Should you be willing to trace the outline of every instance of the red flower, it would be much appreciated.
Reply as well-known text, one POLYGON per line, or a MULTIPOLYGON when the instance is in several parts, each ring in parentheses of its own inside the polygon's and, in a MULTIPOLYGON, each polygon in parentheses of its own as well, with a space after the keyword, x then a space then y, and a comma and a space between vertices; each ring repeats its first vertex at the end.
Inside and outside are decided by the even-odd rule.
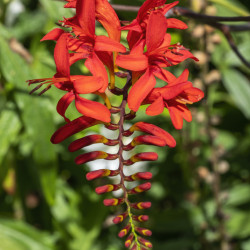
MULTIPOLYGON (((169 4, 165 4, 166 0, 148 0, 144 2, 144 3, 140 8, 136 19, 135 19, 128 25, 124 27, 122 27, 122 30, 129 30, 129 32, 127 38, 130 48, 131 50, 137 42, 143 40, 145 40, 145 35, 148 23, 149 17, 152 12, 160 12, 164 17, 168 11, 180 2, 177 1, 169 4)), ((167 20, 166 18, 167 28, 186 29, 187 25, 181 21, 177 19, 173 18, 168 18, 167 20)))
POLYGON ((188 58, 193 58, 191 59, 197 60, 189 51, 182 46, 178 45, 170 45, 171 37, 169 34, 166 34, 167 26, 167 22, 164 16, 158 11, 153 11, 150 15, 148 22, 146 36, 146 40, 147 52, 143 53, 144 43, 143 41, 136 45, 131 51, 130 55, 119 55, 117 58, 117 65, 124 68, 134 71, 140 71, 145 72, 138 81, 134 84, 129 93, 128 100, 128 104, 130 109, 137 111, 144 99, 154 87, 156 83, 155 76, 161 78, 164 74, 164 78, 168 81, 167 74, 163 73, 163 69, 160 67, 167 67, 178 64, 188 58))
MULTIPOLYGON (((99 67, 101 63, 99 59, 94 57, 94 58, 91 62, 95 61, 96 66, 99 71, 94 76, 70 75, 69 53, 68 52, 67 42, 69 34, 68 33, 64 33, 60 35, 60 36, 55 47, 54 53, 54 57, 56 65, 57 71, 53 78, 49 78, 30 80, 28 84, 41 83, 30 93, 32 93, 38 89, 45 84, 49 84, 40 94, 44 93, 46 91, 53 85, 60 89, 69 92, 60 99, 58 103, 57 108, 58 113, 64 117, 67 122, 70 121, 65 116, 66 111, 71 102, 75 99, 76 108, 81 114, 100 120, 104 122, 110 122, 110 112, 107 107, 99 103, 82 98, 79 94, 85 94, 92 93, 97 91, 104 92, 107 86, 106 82, 101 75, 103 71, 99 70, 99 67)), ((87 63, 87 65, 91 70, 94 66, 90 63, 87 63)))
POLYGON ((169 110, 170 116, 174 126, 177 129, 181 129, 183 125, 183 119, 191 123, 192 118, 191 113, 185 104, 191 104, 199 101, 204 97, 204 93, 199 89, 193 87, 191 82, 188 81, 188 77, 189 73, 186 68, 179 77, 170 82, 167 86, 160 88, 154 88, 151 92, 146 98, 142 104, 151 104, 146 111, 147 114, 153 116, 158 115, 162 113, 165 106, 169 110))

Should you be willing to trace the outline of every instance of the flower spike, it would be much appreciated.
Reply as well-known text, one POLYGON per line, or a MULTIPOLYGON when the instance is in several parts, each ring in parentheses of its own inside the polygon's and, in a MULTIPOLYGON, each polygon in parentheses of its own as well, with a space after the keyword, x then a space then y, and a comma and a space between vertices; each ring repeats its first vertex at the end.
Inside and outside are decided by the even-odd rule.
POLYGON ((152 172, 136 172, 136 162, 155 161, 159 158, 156 152, 136 152, 128 159, 124 159, 123 155, 124 151, 131 151, 141 145, 149 145, 172 148, 176 146, 176 141, 169 133, 156 125, 140 121, 132 123, 141 106, 146 105, 146 115, 155 116, 161 114, 165 108, 169 111, 171 121, 176 129, 182 129, 184 119, 189 122, 193 119, 187 106, 199 101, 204 97, 204 92, 194 87, 188 79, 189 72, 186 68, 179 77, 175 77, 168 69, 188 59, 197 60, 187 48, 180 44, 171 44, 170 28, 179 29, 186 29, 187 25, 181 21, 174 18, 166 18, 167 12, 177 5, 178 1, 166 5, 166 0, 145 0, 139 11, 137 17, 126 26, 121 27, 119 19, 115 11, 107 0, 65 0, 64 8, 75 8, 75 15, 58 22, 63 29, 55 28, 42 38, 41 41, 51 40, 55 41, 54 58, 56 69, 55 75, 47 78, 28 80, 28 85, 38 84, 30 91, 30 95, 39 90, 39 95, 43 94, 53 86, 64 93, 57 104, 56 110, 65 122, 51 137, 51 143, 56 144, 72 139, 68 147, 69 152, 80 152, 74 161, 78 166, 98 159, 119 161, 116 169, 100 168, 87 172, 86 177, 88 181, 102 178, 101 185, 96 187, 95 192, 100 195, 104 194, 109 197, 103 200, 104 206, 121 206, 124 210, 116 214, 113 220, 114 224, 124 224, 118 235, 121 238, 125 237, 124 247, 134 250, 146 250, 152 248, 151 242, 143 238, 153 235, 150 230, 139 225, 149 220, 149 216, 141 213, 143 209, 148 209, 152 206, 150 201, 139 201, 131 202, 131 195, 139 197, 141 193, 148 191, 151 187, 152 172), (101 126, 118 134, 116 138, 110 140, 107 135, 89 133, 87 134, 83 131, 96 125, 101 126), (71 75, 71 69, 78 62, 90 71, 87 75, 71 75), (115 152, 111 154, 101 150, 91 151, 88 146, 99 144, 114 147, 115 152), (107 32, 107 36, 97 36, 96 31, 96 21, 100 23, 107 32), (66 110, 73 104, 79 115, 76 119, 72 120, 66 110), (122 30, 128 30, 127 40, 128 44, 126 47, 120 43, 122 30), (126 84, 121 89, 116 82, 116 78, 127 78, 126 84), (118 96, 123 99, 118 107, 114 105, 112 96, 118 96), (134 164, 133 173, 127 176, 123 171, 134 164), (124 144, 124 138, 132 136, 136 132, 142 133, 133 137, 128 144, 124 144), (164 81, 164 87, 156 87, 157 79, 164 81), (123 130, 128 120, 131 125, 129 129, 123 130), (119 197, 112 197, 113 191, 119 191, 115 193, 119 197), (128 189, 128 184, 134 186, 128 189))

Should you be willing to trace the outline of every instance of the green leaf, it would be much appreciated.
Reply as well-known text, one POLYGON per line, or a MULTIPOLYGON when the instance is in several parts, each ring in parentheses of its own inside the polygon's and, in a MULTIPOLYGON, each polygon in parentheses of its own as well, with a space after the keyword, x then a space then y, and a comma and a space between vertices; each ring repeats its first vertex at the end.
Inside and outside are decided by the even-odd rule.
POLYGON ((53 237, 46 233, 39 231, 25 223, 17 221, 7 220, 1 219, 0 222, 0 250, 50 250, 54 249, 54 237, 53 237))
POLYGON ((233 69, 227 69, 222 72, 223 74, 223 83, 226 88, 234 100, 239 109, 242 111, 247 118, 250 118, 250 108, 249 110, 250 104, 250 97, 249 99, 250 93, 250 81, 241 73, 233 69))
POLYGON ((17 138, 19 133, 21 129, 21 123, 17 114, 12 110, 7 109, 3 111, 2 112, 0 116, 0 146, 1 144, 0 153, 0 166, 3 160, 3 159, 11 145, 17 141, 17 138))
POLYGON ((231 206, 236 206, 244 204, 250 202, 250 186, 247 184, 238 184, 229 191, 229 195, 230 194, 228 199, 226 205, 231 206))

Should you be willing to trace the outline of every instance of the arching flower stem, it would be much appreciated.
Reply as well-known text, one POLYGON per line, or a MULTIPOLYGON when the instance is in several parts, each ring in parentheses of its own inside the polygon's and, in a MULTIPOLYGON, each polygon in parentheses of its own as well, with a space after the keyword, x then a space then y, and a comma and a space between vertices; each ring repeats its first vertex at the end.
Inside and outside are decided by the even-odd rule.
POLYGON ((124 164, 123 152, 124 150, 123 138, 124 128, 124 123, 126 116, 126 114, 125 109, 127 104, 128 90, 131 87, 132 83, 132 79, 131 74, 128 74, 126 84, 122 90, 123 90, 123 99, 121 104, 119 108, 120 110, 120 119, 118 124, 119 128, 119 137, 118 135, 119 147, 118 156, 119 162, 119 166, 118 170, 120 175, 121 181, 120 179, 120 184, 124 194, 124 201, 127 207, 127 211, 128 215, 129 223, 131 227, 131 231, 134 237, 134 241, 137 246, 138 250, 140 250, 140 244, 138 240, 138 236, 135 230, 135 226, 133 222, 133 215, 132 215, 130 203, 128 197, 128 193, 125 185, 124 164))

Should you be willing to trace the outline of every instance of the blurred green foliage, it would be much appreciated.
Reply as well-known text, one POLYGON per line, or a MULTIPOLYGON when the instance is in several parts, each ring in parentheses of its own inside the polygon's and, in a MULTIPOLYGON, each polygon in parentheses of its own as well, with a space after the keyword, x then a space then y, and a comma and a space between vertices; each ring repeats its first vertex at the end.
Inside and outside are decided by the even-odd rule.
MULTIPOLYGON (((116 250, 123 249, 123 242, 116 237, 119 227, 111 224, 111 216, 119 210, 104 207, 102 203, 103 198, 93 193, 97 182, 89 183, 85 180, 85 174, 88 170, 87 166, 76 166, 73 159, 76 155, 67 153, 67 144, 54 146, 50 142, 50 136, 64 122, 56 112, 56 103, 63 94, 54 88, 41 97, 27 94, 30 90, 25 82, 29 79, 52 76, 56 70, 53 60, 53 42, 39 43, 40 38, 53 28, 58 20, 73 15, 71 10, 62 8, 63 3, 59 1, 43 0, 1 0, 0 5, 0 250, 45 250, 49 249, 68 250, 116 250)), ((190 61, 172 69, 177 76, 184 67, 189 67, 192 73, 190 78, 206 92, 206 98, 192 109, 194 119, 192 123, 185 125, 181 132, 173 129, 167 113, 157 117, 147 117, 143 109, 135 120, 155 123, 173 134, 177 141, 177 147, 173 149, 161 148, 156 150, 159 154, 159 162, 146 165, 154 175, 152 189, 145 195, 140 195, 136 199, 152 201, 153 205, 149 211, 150 219, 147 226, 153 231, 152 240, 156 250, 205 250, 222 249, 223 241, 227 241, 232 250, 250 250, 250 123, 250 70, 243 65, 231 49, 221 33, 207 28, 191 20, 184 19, 189 25, 189 30, 173 32, 172 37, 173 42, 180 42, 193 51, 199 52, 201 61, 198 65, 190 61), (199 34, 199 29, 209 36, 208 44, 204 47, 204 37, 199 34), (226 240, 221 236, 222 231, 226 236, 226 240)), ((249 15, 250 8, 248 1, 238 1, 212 0, 208 2, 211 13, 223 16, 249 15)), ((233 34, 237 45, 246 58, 250 59, 250 32, 233 34)), ((181 4, 199 11, 199 1, 181 1, 181 4)), ((131 20, 136 13, 118 12, 120 20, 131 20)), ((144 1, 116 0, 112 3, 139 5, 144 1)), ((151 151, 156 149, 140 145, 139 150, 151 151)), ((72 108, 68 115, 73 117, 77 115, 72 108)), ((83 71, 79 64, 74 70, 78 72, 83 71)), ((92 130, 99 131, 100 127, 96 126, 92 130)), ((98 32, 103 33, 102 29, 98 27, 98 32)), ((101 166, 102 161, 94 163, 101 166)), ((99 180, 100 184, 106 180, 99 180)))

